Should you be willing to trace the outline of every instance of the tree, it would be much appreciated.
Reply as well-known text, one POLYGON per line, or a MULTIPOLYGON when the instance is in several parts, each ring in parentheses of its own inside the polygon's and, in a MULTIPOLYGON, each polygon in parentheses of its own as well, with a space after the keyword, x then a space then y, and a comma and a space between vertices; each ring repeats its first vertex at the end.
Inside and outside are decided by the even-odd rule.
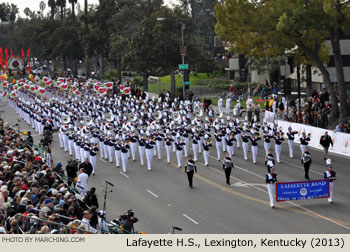
POLYGON ((48 0, 48 5, 51 9, 51 19, 54 19, 56 5, 56 1, 54 0, 48 0))
POLYGON ((70 2, 72 6, 71 10, 72 8, 72 20, 74 24, 75 21, 75 5, 77 2, 77 0, 69 0, 69 4, 70 2))
POLYGON ((41 15, 43 16, 44 15, 44 11, 46 7, 46 5, 44 1, 42 1, 39 3, 39 7, 41 11, 41 15))
POLYGON ((9 5, 9 19, 11 23, 11 28, 13 31, 14 27, 14 23, 16 19, 17 13, 18 15, 19 10, 17 6, 18 5, 16 5, 12 3, 13 4, 9 5))
POLYGON ((289 54, 296 55, 297 65, 305 62, 307 57, 313 64, 319 68, 331 98, 332 108, 330 116, 330 121, 336 118, 339 112, 338 102, 338 98, 331 83, 329 73, 325 66, 329 58, 329 49, 325 43, 328 36, 328 32, 316 27, 317 23, 322 23, 324 18, 320 13, 321 0, 293 0, 289 1, 285 0, 252 1, 244 0, 228 0, 221 4, 217 5, 215 9, 218 22, 216 26, 216 30, 220 38, 224 40, 229 41, 234 45, 236 51, 257 58, 261 58, 289 54))
POLYGON ((57 0, 56 3, 57 6, 60 7, 61 21, 63 21, 64 17, 64 9, 66 6, 66 0, 57 0))
POLYGON ((8 4, 2 3, 0 3, 0 19, 3 27, 3 22, 9 21, 8 20, 9 7, 8 4))

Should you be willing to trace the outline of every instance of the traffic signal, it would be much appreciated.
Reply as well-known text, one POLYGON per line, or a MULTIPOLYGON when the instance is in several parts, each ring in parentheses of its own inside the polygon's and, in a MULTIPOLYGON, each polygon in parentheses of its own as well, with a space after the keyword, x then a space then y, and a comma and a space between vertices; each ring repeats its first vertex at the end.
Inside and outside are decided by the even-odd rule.
POLYGON ((189 72, 187 68, 185 71, 184 69, 184 73, 183 80, 185 82, 189 82, 189 72))

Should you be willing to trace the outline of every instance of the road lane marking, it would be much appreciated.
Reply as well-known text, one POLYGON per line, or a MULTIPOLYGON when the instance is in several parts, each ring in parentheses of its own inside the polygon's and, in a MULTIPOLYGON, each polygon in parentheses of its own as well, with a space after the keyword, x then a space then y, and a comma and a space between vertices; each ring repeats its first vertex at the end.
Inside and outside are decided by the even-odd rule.
POLYGON ((104 162, 107 162, 103 159, 100 158, 98 159, 104 162))
POLYGON ((121 174, 127 178, 129 178, 129 176, 122 172, 119 173, 121 174))
POLYGON ((187 215, 185 214, 183 214, 183 216, 195 224, 198 225, 199 223, 187 215))
POLYGON ((155 197, 158 198, 160 197, 151 191, 149 190, 146 191, 155 197))

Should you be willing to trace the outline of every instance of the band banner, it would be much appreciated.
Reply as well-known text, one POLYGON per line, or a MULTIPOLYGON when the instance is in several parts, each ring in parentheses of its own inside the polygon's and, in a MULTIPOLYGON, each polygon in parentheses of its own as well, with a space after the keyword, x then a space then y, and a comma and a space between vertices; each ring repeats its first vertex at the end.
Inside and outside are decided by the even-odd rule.
POLYGON ((276 183, 276 201, 279 202, 281 201, 296 200, 314 199, 319 198, 329 198, 329 181, 325 179, 326 180, 312 180, 308 181, 290 182, 280 182, 276 183))

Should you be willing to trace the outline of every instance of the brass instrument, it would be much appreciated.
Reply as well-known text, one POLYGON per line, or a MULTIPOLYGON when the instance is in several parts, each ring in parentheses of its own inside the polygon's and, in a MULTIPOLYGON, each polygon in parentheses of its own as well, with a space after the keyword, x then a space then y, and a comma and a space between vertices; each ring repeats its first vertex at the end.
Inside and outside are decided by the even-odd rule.
POLYGON ((130 140, 126 140, 125 143, 128 144, 130 143, 130 140))
POLYGON ((111 113, 105 113, 105 120, 108 122, 112 122, 114 119, 114 115, 111 113))
POLYGON ((175 121, 180 121, 181 119, 180 113, 178 112, 173 112, 172 115, 172 119, 175 121))
POLYGON ((211 144, 212 144, 212 140, 208 140, 208 143, 211 144))
POLYGON ((218 121, 214 121, 213 123, 213 127, 219 126, 220 124, 220 122, 218 121))
POLYGON ((223 117, 223 112, 219 111, 215 111, 214 115, 215 117, 220 119, 221 118, 223 117))
POLYGON ((133 122, 134 122, 138 119, 137 118, 136 114, 132 113, 130 113, 127 115, 128 121, 133 122))
POLYGON ((203 109, 197 107, 194 112, 194 115, 197 117, 202 117, 204 112, 203 113, 203 109))
POLYGON ((283 137, 285 133, 283 132, 281 132, 281 136, 283 137))
POLYGON ((155 137, 153 135, 151 138, 151 141, 155 141, 155 137))
POLYGON ((310 139, 312 135, 313 134, 309 133, 307 135, 310 139))
POLYGON ((69 124, 70 122, 70 117, 66 115, 63 115, 61 119, 62 123, 65 124, 69 124))
POLYGON ((93 123, 92 119, 90 118, 92 117, 86 116, 84 119, 84 124, 88 126, 92 125, 93 123))
POLYGON ((153 113, 152 116, 155 120, 161 120, 162 118, 162 112, 161 111, 157 111, 153 113))

